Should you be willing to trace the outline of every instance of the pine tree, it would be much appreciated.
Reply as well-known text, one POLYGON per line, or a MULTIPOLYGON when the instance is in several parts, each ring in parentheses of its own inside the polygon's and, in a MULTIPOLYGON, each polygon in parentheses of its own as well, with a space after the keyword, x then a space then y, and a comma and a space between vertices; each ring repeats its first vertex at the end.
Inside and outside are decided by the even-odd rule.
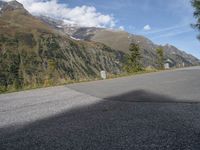
POLYGON ((142 70, 141 59, 142 58, 140 53, 140 49, 138 45, 133 43, 131 44, 129 49, 130 53, 131 54, 127 55, 127 62, 125 67, 126 71, 130 73, 131 72, 137 72, 142 70))
MULTIPOLYGON (((192 26, 200 31, 200 0, 192 0, 191 3, 192 1, 192 6, 193 6, 195 11, 194 12, 194 16, 197 20, 197 23, 192 25, 192 26)), ((198 37, 200 40, 200 35, 198 37)))
POLYGON ((164 52, 163 48, 160 47, 156 49, 157 57, 157 61, 158 69, 163 69, 164 67, 164 52))

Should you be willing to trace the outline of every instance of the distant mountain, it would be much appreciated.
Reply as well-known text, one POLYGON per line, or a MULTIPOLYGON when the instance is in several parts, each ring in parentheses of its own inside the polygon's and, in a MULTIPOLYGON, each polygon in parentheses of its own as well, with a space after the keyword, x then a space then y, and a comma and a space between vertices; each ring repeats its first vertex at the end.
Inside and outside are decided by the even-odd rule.
MULTIPOLYGON (((143 61, 146 66, 155 64, 156 56, 156 49, 161 46, 164 50, 165 54, 165 59, 171 59, 174 63, 175 66, 183 63, 187 66, 197 65, 200 64, 200 61, 195 57, 183 51, 182 51, 171 45, 166 44, 168 45, 163 46, 155 44, 152 41, 147 38, 143 36, 130 34, 126 32, 117 30, 104 29, 94 28, 77 28, 77 29, 71 36, 78 39, 81 39, 89 41, 94 41, 103 43, 112 48, 127 53, 129 48, 130 43, 137 43, 140 47, 142 50, 143 57, 143 61)), ((65 32, 68 34, 70 33, 65 32)))
POLYGON ((200 63, 199 59, 198 59, 190 54, 185 53, 187 52, 182 51, 175 47, 171 45, 167 44, 164 46, 163 47, 165 51, 165 57, 170 59, 174 61, 177 65, 177 66, 182 63, 184 63, 187 67, 187 65, 191 66, 189 65, 199 65, 200 63))
POLYGON ((14 88, 30 87, 59 84, 72 81, 73 80, 83 80, 98 77, 101 70, 106 70, 109 74, 120 72, 122 64, 121 60, 123 57, 123 53, 113 49, 101 43, 85 41, 77 41, 62 33, 54 28, 50 25, 48 25, 41 20, 33 16, 19 3, 15 1, 9 2, 8 3, 0 1, 0 67, 0 91, 2 91, 14 88))
POLYGON ((55 20, 53 21, 49 21, 53 19, 51 19, 43 16, 42 20, 49 24, 53 27, 58 29, 65 33, 71 37, 78 40, 91 41, 99 42, 104 44, 112 48, 113 49, 121 51, 125 53, 129 53, 129 47, 130 43, 137 43, 140 47, 142 50, 143 59, 143 63, 146 67, 150 65, 155 66, 156 62, 156 50, 158 47, 162 47, 164 49, 165 53, 165 60, 169 59, 174 63, 173 65, 178 67, 184 63, 186 66, 199 65, 200 61, 195 57, 180 50, 173 46, 167 44, 167 45, 163 46, 155 44, 150 40, 147 38, 143 36, 131 34, 127 33, 128 32, 118 30, 101 28, 89 27, 83 27, 66 25, 64 22, 55 20))

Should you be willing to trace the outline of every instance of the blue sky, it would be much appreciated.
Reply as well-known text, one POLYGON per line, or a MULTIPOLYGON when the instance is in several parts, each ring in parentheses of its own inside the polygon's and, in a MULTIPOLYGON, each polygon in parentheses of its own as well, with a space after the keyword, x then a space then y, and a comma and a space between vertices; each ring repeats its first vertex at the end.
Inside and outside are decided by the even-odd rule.
POLYGON ((116 27, 122 26, 130 33, 143 35, 149 38, 154 42, 158 44, 164 44, 168 43, 173 45, 200 58, 200 42, 196 38, 198 32, 192 29, 190 26, 191 23, 195 22, 193 15, 193 8, 191 7, 190 0, 164 0, 166 1, 160 0, 114 0, 110 1, 106 0, 62 0, 61 3, 67 3, 69 7, 73 7, 85 5, 90 6, 94 6, 97 10, 103 14, 108 14, 113 16, 116 22, 116 27), (148 25, 150 27, 149 30, 144 30, 144 26, 148 25))
MULTIPOLYGON (((157 44, 170 44, 175 46, 180 49, 192 54, 200 59, 200 41, 198 41, 196 37, 198 32, 191 28, 190 24, 195 22, 195 19, 193 17, 193 9, 190 3, 190 0, 16 0, 23 4, 27 10, 33 14, 38 15, 45 15, 56 18, 63 19, 64 22, 68 24, 77 24, 83 26, 105 27, 123 29, 129 33, 143 35, 147 37, 157 44)), ((3 0, 6 1, 11 1, 9 0, 3 0)))

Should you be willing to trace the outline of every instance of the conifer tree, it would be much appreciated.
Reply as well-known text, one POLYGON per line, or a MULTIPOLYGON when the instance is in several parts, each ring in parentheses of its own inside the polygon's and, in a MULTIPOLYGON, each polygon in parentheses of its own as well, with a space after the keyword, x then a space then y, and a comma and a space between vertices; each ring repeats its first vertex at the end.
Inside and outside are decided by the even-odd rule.
MULTIPOLYGON (((193 0, 191 1, 192 5, 193 6, 195 11, 194 12, 194 16, 197 20, 196 24, 193 24, 192 26, 200 31, 200 0, 193 0)), ((200 39, 200 35, 199 34, 198 39, 200 39)))
POLYGON ((126 71, 130 73, 131 72, 137 72, 142 70, 141 59, 142 58, 140 53, 140 49, 138 45, 133 43, 131 44, 129 49, 130 53, 127 57, 127 62, 125 67, 126 71))
POLYGON ((157 61, 158 69, 163 69, 164 67, 164 52, 163 48, 160 47, 156 49, 157 57, 157 61))

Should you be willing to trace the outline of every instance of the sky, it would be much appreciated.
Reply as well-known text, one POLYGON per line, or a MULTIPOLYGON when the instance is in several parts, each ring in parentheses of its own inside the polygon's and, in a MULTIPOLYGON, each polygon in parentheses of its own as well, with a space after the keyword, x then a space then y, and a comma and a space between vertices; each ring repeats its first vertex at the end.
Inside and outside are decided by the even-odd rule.
MULTIPOLYGON (((200 59, 200 41, 196 37, 199 32, 191 28, 191 23, 195 23, 195 20, 193 16, 193 9, 190 3, 190 0, 126 0, 17 0, 24 5, 27 10, 33 14, 38 15, 45 15, 56 18, 61 19, 66 23, 71 24, 76 24, 81 26, 113 28, 126 31, 130 33, 135 34, 143 35, 147 37, 155 43, 163 45, 170 44, 175 46, 180 49, 192 54, 200 59)), ((3 0, 8 1, 10 0, 3 0)))

